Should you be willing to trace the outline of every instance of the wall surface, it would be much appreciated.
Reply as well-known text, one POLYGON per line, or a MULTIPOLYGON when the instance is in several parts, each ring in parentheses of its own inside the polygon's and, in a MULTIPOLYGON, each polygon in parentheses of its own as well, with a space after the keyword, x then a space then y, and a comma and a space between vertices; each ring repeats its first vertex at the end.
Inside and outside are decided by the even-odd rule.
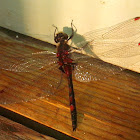
POLYGON ((116 0, 118 1, 110 0, 73 0, 69 1, 65 0, 42 0, 38 1, 30 0, 0 0, 0 25, 7 28, 20 32, 27 33, 34 35, 43 35, 39 37, 41 37, 44 35, 44 40, 46 34, 46 40, 51 42, 54 43, 52 38, 47 38, 47 36, 52 35, 54 31, 54 29, 51 24, 53 24, 59 28, 59 30, 63 30, 63 27, 70 27, 70 24, 72 20, 74 20, 74 24, 77 28, 79 34, 83 34, 87 32, 98 28, 107 27, 126 20, 140 15, 140 4, 139 0, 116 0))
MULTIPOLYGON (((72 20, 77 29, 77 34, 82 35, 86 33, 95 29, 100 28, 107 27, 129 19, 135 17, 140 16, 140 4, 139 0, 115 0, 117 1, 111 0, 73 0, 69 1, 65 0, 41 0, 37 1, 33 0, 0 0, 0 26, 22 33, 27 34, 42 40, 47 41, 54 44, 53 36, 54 30, 53 24, 58 27, 59 31, 64 31, 70 35, 71 30, 70 29, 70 25, 72 20)), ((128 58, 124 60, 123 64, 119 64, 123 61, 122 57, 121 60, 117 59, 118 62, 115 61, 115 59, 102 58, 109 62, 137 71, 140 71, 140 64, 134 60, 137 60, 140 59, 140 56, 136 55, 137 58, 130 59, 128 58), (135 61, 125 66, 123 65, 133 60, 135 61)))

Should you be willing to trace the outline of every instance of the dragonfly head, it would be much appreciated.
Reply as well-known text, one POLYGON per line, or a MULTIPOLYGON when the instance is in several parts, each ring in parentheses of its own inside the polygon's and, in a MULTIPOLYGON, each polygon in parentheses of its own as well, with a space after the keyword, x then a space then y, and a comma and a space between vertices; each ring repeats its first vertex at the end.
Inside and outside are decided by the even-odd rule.
POLYGON ((68 35, 67 34, 63 32, 58 32, 60 33, 57 33, 54 39, 56 43, 63 42, 67 40, 68 39, 68 35))
POLYGON ((61 43, 69 40, 72 39, 73 35, 74 37, 74 31, 73 27, 75 27, 76 31, 75 29, 75 33, 77 30, 75 26, 73 24, 73 19, 71 23, 72 34, 69 36, 65 33, 63 32, 58 32, 58 29, 56 26, 53 25, 53 27, 55 27, 54 36, 54 40, 56 43, 60 43, 61 41, 61 43), (56 30, 58 33, 56 35, 56 30))

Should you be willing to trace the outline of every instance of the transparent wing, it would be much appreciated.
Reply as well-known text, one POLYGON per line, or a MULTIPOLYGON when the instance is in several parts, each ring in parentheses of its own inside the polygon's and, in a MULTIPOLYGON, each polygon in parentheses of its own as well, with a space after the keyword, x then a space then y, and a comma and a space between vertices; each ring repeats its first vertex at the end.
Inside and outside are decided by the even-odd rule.
POLYGON ((123 22, 110 27, 96 30, 92 31, 89 32, 83 35, 86 39, 88 41, 90 41, 94 39, 119 39, 126 38, 126 39, 136 35, 140 33, 140 17, 135 17, 137 18, 134 18, 127 20, 123 22))
POLYGON ((80 42, 75 45, 80 47, 79 50, 82 49, 86 53, 95 57, 95 56, 114 57, 131 57, 140 54, 140 49, 139 45, 140 45, 139 41, 140 33, 140 17, 137 17, 123 22, 111 27, 98 30, 91 31, 83 35, 83 38, 87 41, 80 42))
POLYGON ((140 55, 140 47, 138 43, 139 42, 128 42, 130 43, 126 42, 124 43, 118 43, 118 44, 120 47, 107 51, 101 54, 101 56, 107 57, 110 58, 108 57, 112 58, 117 57, 119 58, 130 57, 138 55, 140 55))
POLYGON ((0 95, 0 103, 3 104, 17 103, 23 101, 35 100, 35 99, 39 98, 43 98, 52 94, 56 92, 56 90, 60 90, 64 87, 65 87, 63 83, 64 79, 62 81, 62 74, 60 70, 59 71, 59 66, 57 62, 56 54, 54 53, 50 53, 46 51, 37 52, 33 53, 25 53, 22 47, 21 51, 22 49, 25 55, 21 55, 17 50, 14 52, 13 48, 12 51, 8 48, 6 48, 7 50, 2 51, 2 49, 0 49, 0 54, 1 52, 0 59, 0 69, 11 71, 12 72, 1 71, 5 73, 6 73, 7 79, 4 83, 0 95))
MULTIPOLYGON (((58 93, 59 89, 61 91, 66 87, 67 82, 66 82, 64 77, 62 80, 62 74, 60 70, 59 71, 58 66, 56 63, 52 68, 52 69, 41 71, 43 70, 32 71, 34 72, 20 73, 9 73, 11 72, 6 73, 7 79, 6 77, 6 81, 2 82, 3 85, 0 94, 0 104, 6 104, 17 103, 34 100, 42 98, 46 98, 52 94, 56 93, 56 90, 58 93)), ((5 78, 4 79, 5 81, 5 78)))
POLYGON ((50 53, 47 51, 42 51, 40 52, 29 54, 25 54, 21 56, 16 56, 5 54, 1 54, 0 61, 0 69, 4 69, 9 71, 20 72, 28 72, 33 71, 38 69, 42 69, 46 66, 47 66, 46 69, 48 69, 52 67, 50 66, 56 63, 57 63, 57 59, 55 54, 54 53, 50 53))
POLYGON ((103 40, 101 41, 93 41, 85 45, 83 49, 86 53, 91 55, 94 56, 102 56, 110 58, 115 58, 113 57, 120 58, 131 57, 133 56, 140 55, 140 49, 139 42, 122 42, 103 40))
POLYGON ((117 74, 123 70, 123 68, 110 64, 98 59, 86 56, 80 54, 76 54, 72 57, 74 57, 77 63, 76 64, 74 68, 74 73, 76 80, 80 81, 81 82, 87 82, 99 80, 106 79, 106 78, 111 76, 117 74))

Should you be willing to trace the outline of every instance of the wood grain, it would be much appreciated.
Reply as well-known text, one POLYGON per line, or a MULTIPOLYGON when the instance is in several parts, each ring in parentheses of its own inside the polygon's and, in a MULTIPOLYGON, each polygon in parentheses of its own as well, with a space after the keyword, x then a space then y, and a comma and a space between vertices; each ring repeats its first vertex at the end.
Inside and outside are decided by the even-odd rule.
MULTIPOLYGON (((73 78, 77 109, 78 113, 78 127, 75 133, 72 131, 70 113, 69 108, 68 93, 67 82, 64 78, 64 87, 60 90, 54 95, 44 98, 40 98, 40 92, 42 91, 37 90, 33 87, 28 85, 30 76, 27 74, 22 74, 1 70, 0 73, 0 96, 7 98, 2 99, 9 103, 11 99, 11 104, 1 104, 1 108, 2 107, 44 125, 45 126, 52 128, 74 138, 86 140, 90 140, 92 139, 96 140, 108 139, 112 140, 113 139, 122 140, 127 139, 136 140, 140 139, 140 78, 140 74, 127 70, 101 81, 95 81, 88 83, 82 83, 77 81, 73 78), (38 96, 38 99, 33 98, 32 100, 28 100, 29 95, 30 96, 34 97, 38 96), (1 96, 5 94, 5 96, 1 96)), ((20 41, 13 38, 9 36, 8 37, 1 35, 0 42, 1 54, 5 54, 9 51, 13 54, 18 56, 22 52, 35 52, 39 51, 39 48, 42 49, 43 45, 38 48, 36 44, 32 39, 32 46, 30 41, 30 46, 27 40, 22 37, 20 41)), ((52 77, 57 77, 57 74, 52 77)))
POLYGON ((4 117, 0 116, 0 139, 3 140, 9 140, 7 139, 14 140, 18 140, 20 139, 25 140, 23 139, 28 140, 26 139, 35 140, 35 139, 42 140, 55 140, 55 139, 48 136, 47 136, 40 134, 39 133, 32 130, 20 124, 14 122, 4 117))

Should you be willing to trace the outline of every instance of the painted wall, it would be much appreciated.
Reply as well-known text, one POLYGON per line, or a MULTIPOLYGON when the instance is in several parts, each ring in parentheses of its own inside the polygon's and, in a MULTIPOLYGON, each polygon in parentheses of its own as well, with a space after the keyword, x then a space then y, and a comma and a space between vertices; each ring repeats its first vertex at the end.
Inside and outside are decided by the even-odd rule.
POLYGON ((64 0, 13 0, 0 0, 0 26, 6 27, 6 28, 23 33, 27 33, 47 41, 54 43, 53 39, 53 35, 54 29, 52 26, 52 24, 56 25, 59 29, 60 31, 63 30, 63 27, 70 27, 71 20, 73 19, 74 20, 74 24, 77 28, 79 34, 83 34, 94 29, 104 27, 110 26, 133 17, 139 16, 140 14, 140 4, 139 0, 83 0, 72 0, 70 1, 64 0), (42 36, 45 35, 47 36, 42 36))

